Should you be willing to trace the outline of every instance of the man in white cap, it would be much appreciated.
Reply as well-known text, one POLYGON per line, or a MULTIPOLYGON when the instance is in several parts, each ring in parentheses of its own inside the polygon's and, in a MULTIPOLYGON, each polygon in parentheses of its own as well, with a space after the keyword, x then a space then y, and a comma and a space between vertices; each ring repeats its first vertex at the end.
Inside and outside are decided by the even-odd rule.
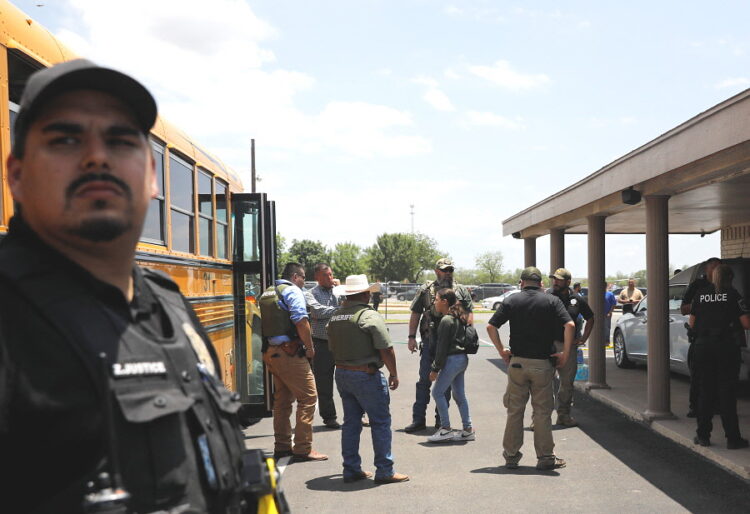
POLYGON ((394 390, 399 386, 395 355, 384 319, 368 305, 372 291, 380 289, 379 284, 369 285, 366 275, 351 275, 346 278, 345 284, 334 288, 334 295, 346 297, 340 310, 332 316, 327 327, 329 344, 336 365, 335 378, 344 409, 344 419, 342 430, 343 477, 345 482, 352 482, 372 477, 372 472, 362 470, 359 444, 362 427, 361 419, 364 412, 369 416, 376 471, 375 482, 384 484, 408 481, 409 476, 394 472, 391 445, 392 440, 389 389, 394 390), (384 364, 390 373, 387 381, 380 369, 384 364))

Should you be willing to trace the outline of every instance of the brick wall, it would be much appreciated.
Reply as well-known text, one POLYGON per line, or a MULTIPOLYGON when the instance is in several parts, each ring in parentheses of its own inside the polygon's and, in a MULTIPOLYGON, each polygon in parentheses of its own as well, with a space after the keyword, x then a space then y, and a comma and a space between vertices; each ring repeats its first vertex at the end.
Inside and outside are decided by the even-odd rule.
POLYGON ((721 229, 721 258, 750 257, 750 225, 738 225, 728 227, 721 229))

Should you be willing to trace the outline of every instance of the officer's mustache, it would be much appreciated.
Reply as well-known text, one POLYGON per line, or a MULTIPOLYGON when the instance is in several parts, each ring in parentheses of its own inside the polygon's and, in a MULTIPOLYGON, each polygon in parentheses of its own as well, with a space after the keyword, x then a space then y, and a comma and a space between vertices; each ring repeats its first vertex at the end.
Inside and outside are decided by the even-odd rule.
POLYGON ((76 190, 87 183, 92 182, 111 182, 119 187, 128 199, 132 198, 132 193, 131 189, 122 179, 107 173, 88 173, 74 180, 66 189, 66 199, 71 200, 76 190))

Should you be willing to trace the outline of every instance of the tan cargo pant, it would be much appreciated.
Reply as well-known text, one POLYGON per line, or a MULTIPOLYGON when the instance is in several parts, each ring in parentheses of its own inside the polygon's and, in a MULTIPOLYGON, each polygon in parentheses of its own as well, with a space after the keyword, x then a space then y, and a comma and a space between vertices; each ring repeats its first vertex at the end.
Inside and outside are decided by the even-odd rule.
POLYGON ((508 383, 504 400, 504 404, 507 409, 507 419, 503 442, 504 450, 503 454, 507 461, 517 462, 519 451, 523 443, 523 420, 526 405, 530 395, 533 412, 532 417, 534 425, 534 445, 538 459, 554 455, 554 445, 551 428, 551 415, 554 403, 552 384, 554 369, 548 359, 531 359, 514 356, 511 360, 508 369, 508 383))
MULTIPOLYGON (((572 352, 563 368, 558 368, 557 371, 559 378, 559 388, 557 392, 556 407, 558 416, 563 415, 570 415, 573 396, 575 376, 577 371, 576 346, 573 346, 572 352)), ((555 347, 557 352, 562 352, 564 347, 564 343, 555 341, 555 347)))
POLYGON ((317 392, 313 375, 309 362, 306 358, 288 355, 281 349, 271 346, 263 356, 264 361, 273 375, 275 388, 273 415, 273 419, 275 442, 274 451, 279 452, 292 450, 294 454, 305 455, 311 452, 313 435, 312 426, 317 398, 317 392), (297 400, 296 421, 294 432, 294 446, 292 449, 292 429, 290 419, 293 403, 297 400))

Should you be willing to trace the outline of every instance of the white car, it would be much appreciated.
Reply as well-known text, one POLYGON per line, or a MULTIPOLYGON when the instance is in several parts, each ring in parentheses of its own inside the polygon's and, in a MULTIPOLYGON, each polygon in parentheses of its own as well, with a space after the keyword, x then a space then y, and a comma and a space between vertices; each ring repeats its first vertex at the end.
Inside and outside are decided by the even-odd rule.
POLYGON ((482 306, 487 309, 495 311, 504 300, 508 297, 519 292, 519 289, 513 289, 499 296, 489 297, 482 300, 482 306))

